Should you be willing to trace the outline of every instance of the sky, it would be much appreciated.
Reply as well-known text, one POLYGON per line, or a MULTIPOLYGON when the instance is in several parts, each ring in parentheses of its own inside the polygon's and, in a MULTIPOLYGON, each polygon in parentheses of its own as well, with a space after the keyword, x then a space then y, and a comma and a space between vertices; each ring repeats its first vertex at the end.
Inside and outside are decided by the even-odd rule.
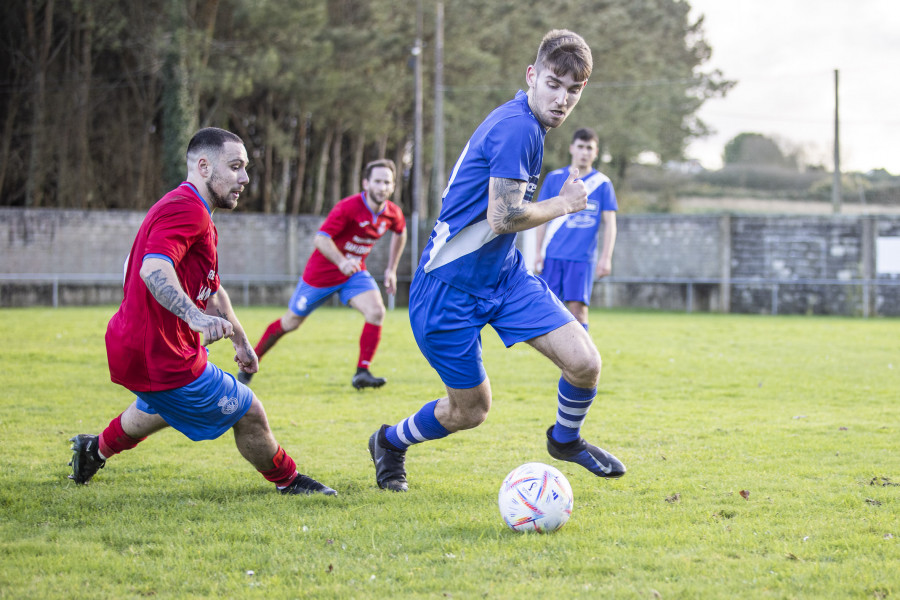
POLYGON ((741 132, 759 133, 773 138, 789 150, 801 148, 808 164, 818 164, 833 169, 834 113, 834 69, 839 69, 839 128, 841 170, 866 172, 880 167, 900 176, 900 0, 689 0, 692 20, 704 14, 704 32, 713 54, 702 70, 720 69, 726 78, 738 82, 725 98, 708 100, 697 115, 717 132, 689 146, 686 154, 712 169, 721 168, 724 145, 741 132))

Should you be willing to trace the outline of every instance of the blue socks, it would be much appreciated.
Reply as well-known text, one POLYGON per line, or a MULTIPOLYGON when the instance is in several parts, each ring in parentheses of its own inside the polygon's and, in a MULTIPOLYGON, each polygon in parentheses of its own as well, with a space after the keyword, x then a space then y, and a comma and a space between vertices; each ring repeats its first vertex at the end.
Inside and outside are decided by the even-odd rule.
POLYGON ((417 413, 401 421, 396 425, 387 428, 385 432, 387 441, 398 449, 404 451, 411 445, 431 440, 439 439, 447 436, 450 432, 442 426, 435 416, 435 406, 439 400, 434 400, 424 405, 417 413))
POLYGON ((559 381, 558 394, 558 404, 557 419, 551 435, 556 442, 565 443, 575 441, 580 437, 580 429, 597 392, 596 388, 580 388, 571 384, 561 377, 559 381))

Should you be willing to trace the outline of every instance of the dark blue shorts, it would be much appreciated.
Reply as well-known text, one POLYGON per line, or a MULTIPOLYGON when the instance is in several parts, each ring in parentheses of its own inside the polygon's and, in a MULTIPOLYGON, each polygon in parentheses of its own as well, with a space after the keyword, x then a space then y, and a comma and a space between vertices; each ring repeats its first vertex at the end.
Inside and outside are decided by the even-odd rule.
POLYGON ((530 340, 554 330, 574 320, 571 314, 541 279, 523 271, 517 274, 506 294, 500 298, 489 300, 477 297, 451 286, 419 269, 414 276, 410 292, 410 320, 413 334, 422 353, 439 375, 446 386, 456 389, 474 388, 484 381, 486 374, 482 363, 481 330, 488 324, 492 326, 507 347, 519 342, 530 340))
POLYGON ((548 258, 544 260, 543 271, 540 276, 547 284, 550 289, 564 302, 573 301, 581 302, 589 306, 593 287, 593 277, 594 267, 590 262, 571 261, 548 258))
POLYGON ((354 274, 344 283, 334 286, 323 288, 315 287, 307 283, 301 278, 289 303, 289 309, 298 316, 306 317, 319 307, 335 293, 339 293, 340 300, 345 306, 353 297, 370 290, 379 290, 378 285, 368 271, 363 270, 354 274))
POLYGON ((207 363, 206 370, 193 382, 183 387, 157 392, 133 392, 137 395, 136 407, 143 412, 150 414, 158 414, 172 427, 194 441, 216 439, 232 427, 243 417, 250 408, 253 398, 253 392, 246 386, 237 381, 234 376, 223 371, 211 363, 207 363))

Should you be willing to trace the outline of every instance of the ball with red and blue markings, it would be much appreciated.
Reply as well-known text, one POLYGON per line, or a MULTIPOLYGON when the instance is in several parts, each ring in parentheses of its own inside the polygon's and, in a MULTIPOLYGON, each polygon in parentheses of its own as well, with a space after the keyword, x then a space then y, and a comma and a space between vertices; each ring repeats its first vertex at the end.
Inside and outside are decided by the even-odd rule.
POLYGON ((501 516, 509 527, 516 531, 531 531, 545 533, 556 531, 568 521, 572 511, 574 498, 571 486, 563 474, 555 468, 545 464, 533 462, 524 464, 513 470, 504 480, 499 492, 498 501, 501 516))

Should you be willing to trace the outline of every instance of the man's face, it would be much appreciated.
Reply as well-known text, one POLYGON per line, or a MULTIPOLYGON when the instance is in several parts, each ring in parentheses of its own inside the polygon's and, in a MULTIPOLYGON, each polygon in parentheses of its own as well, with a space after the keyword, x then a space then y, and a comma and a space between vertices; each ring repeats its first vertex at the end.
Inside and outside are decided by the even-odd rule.
POLYGON ((389 168, 383 167, 374 167, 371 172, 368 179, 364 179, 362 183, 363 189, 370 201, 379 207, 393 195, 395 184, 393 174, 389 168))
POLYGON ((587 81, 576 81, 571 74, 557 75, 552 69, 540 66, 530 65, 526 72, 526 78, 529 88, 529 106, 542 125, 548 128, 556 128, 562 124, 579 100, 587 81))
POLYGON ((576 139, 570 146, 569 150, 572 158, 572 165, 578 168, 583 175, 591 167, 598 156, 598 145, 596 141, 592 140, 588 141, 580 139, 576 139))
POLYGON ((237 205, 239 196, 250 179, 246 170, 248 163, 248 157, 244 145, 237 142, 226 142, 221 151, 215 156, 210 157, 210 174, 206 181, 206 185, 213 208, 234 209, 237 205))

